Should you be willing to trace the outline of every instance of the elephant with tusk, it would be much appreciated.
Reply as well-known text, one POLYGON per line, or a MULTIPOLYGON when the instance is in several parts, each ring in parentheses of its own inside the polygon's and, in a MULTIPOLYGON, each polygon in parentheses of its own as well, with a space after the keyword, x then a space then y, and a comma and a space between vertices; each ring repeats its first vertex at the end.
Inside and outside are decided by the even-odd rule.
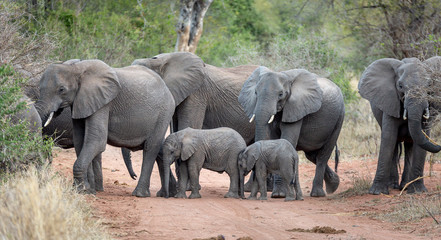
MULTIPOLYGON (((360 95, 369 101, 374 115, 381 128, 381 142, 375 179, 369 191, 370 194, 389 194, 389 184, 396 188, 403 188, 406 183, 423 175, 426 151, 435 153, 440 151, 441 147, 429 138, 431 117, 429 107, 439 109, 436 106, 416 93, 422 89, 428 90, 431 83, 430 72, 439 72, 441 68, 441 57, 433 57, 424 61, 414 58, 408 58, 401 60, 390 58, 379 59, 370 64, 363 73, 358 85, 360 95), (399 158, 398 147, 404 141, 405 163, 400 185, 398 185, 398 172, 397 167, 393 165, 394 159, 399 158)), ((408 193, 427 191, 422 178, 409 185, 408 193)))

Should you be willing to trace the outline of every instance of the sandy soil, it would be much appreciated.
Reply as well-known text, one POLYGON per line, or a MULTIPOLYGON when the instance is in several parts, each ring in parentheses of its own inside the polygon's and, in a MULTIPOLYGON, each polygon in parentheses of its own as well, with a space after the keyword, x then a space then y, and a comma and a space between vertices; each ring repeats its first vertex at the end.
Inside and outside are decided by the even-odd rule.
MULTIPOLYGON (((95 209, 95 213, 104 223, 114 238, 121 239, 205 239, 221 235, 226 239, 399 239, 441 239, 441 227, 436 225, 431 218, 405 223, 391 223, 373 219, 375 215, 389 210, 410 196, 398 197, 399 191, 392 191, 390 196, 375 196, 369 195, 336 199, 334 194, 324 198, 309 198, 315 166, 311 163, 302 161, 299 167, 301 186, 305 197, 304 201, 285 202, 281 199, 269 199, 268 201, 233 199, 222 198, 228 189, 229 179, 227 174, 220 174, 206 170, 202 171, 200 181, 202 199, 167 199, 154 197, 161 185, 156 165, 152 175, 150 190, 153 197, 147 198, 138 198, 130 195, 138 182, 131 179, 124 165, 119 149, 109 146, 103 155, 104 192, 87 197, 95 209), (342 230, 346 232, 337 234, 325 233, 295 232, 287 231, 296 228, 306 230, 316 227, 330 227, 334 230, 342 230)), ((346 190, 351 187, 354 176, 375 175, 376 160, 344 160, 339 164, 340 186, 336 193, 346 190)), ((52 166, 72 178, 72 168, 75 157, 74 149, 57 151, 52 166)), ((436 163, 431 178, 425 179, 426 185, 431 193, 438 191, 441 184, 441 163, 436 163)), ((141 151, 132 154, 135 172, 139 175, 142 157, 141 151)), ((436 216, 440 221, 441 216, 436 216)))

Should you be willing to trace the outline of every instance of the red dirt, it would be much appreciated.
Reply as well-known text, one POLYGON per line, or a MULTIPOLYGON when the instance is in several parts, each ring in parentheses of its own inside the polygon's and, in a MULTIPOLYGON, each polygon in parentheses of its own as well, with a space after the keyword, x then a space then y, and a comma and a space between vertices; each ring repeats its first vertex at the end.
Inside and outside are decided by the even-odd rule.
MULTIPOLYGON (((315 166, 308 162, 300 162, 300 179, 305 201, 285 202, 281 199, 269 199, 268 201, 233 199, 222 198, 228 189, 229 179, 227 173, 221 174, 202 169, 200 180, 202 199, 167 199, 154 197, 160 187, 160 180, 156 164, 152 175, 150 190, 153 197, 147 198, 138 198, 130 195, 138 182, 131 179, 125 167, 119 149, 109 146, 103 155, 104 192, 87 198, 95 209, 95 214, 100 218, 115 239, 216 239, 220 234, 226 239, 389 239, 441 239, 441 226, 437 226, 431 218, 404 223, 393 223, 376 220, 373 216, 391 209, 407 197, 398 197, 399 191, 393 190, 389 196, 382 195, 376 196, 370 195, 333 199, 332 196, 351 187, 354 176, 375 175, 376 160, 343 160, 339 166, 340 186, 336 193, 324 198, 309 198, 315 166), (313 227, 329 227, 330 233, 314 233, 313 227)), ((57 150, 52 166, 72 178, 72 168, 75 157, 74 149, 69 150, 57 150)), ((438 190, 441 184, 441 164, 435 163, 431 178, 426 178, 425 182, 430 194, 438 190)), ((142 156, 141 151, 132 154, 134 170, 139 176, 142 156)), ((424 173, 428 173, 428 163, 424 173)), ((439 214, 436 219, 441 220, 439 214)))

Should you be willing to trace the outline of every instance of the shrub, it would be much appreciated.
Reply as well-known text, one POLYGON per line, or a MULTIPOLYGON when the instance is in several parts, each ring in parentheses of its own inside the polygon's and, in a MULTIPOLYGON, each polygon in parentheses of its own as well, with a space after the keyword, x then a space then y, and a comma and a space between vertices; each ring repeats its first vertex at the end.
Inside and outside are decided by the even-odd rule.
POLYGON ((17 122, 13 121, 11 117, 20 112, 25 110, 27 102, 23 100, 20 86, 24 79, 17 77, 12 68, 8 65, 2 65, 0 68, 0 173, 19 170, 25 165, 32 163, 42 165, 51 154, 51 148, 53 144, 52 140, 43 141, 41 134, 33 132, 29 129, 29 123, 22 120, 17 122))

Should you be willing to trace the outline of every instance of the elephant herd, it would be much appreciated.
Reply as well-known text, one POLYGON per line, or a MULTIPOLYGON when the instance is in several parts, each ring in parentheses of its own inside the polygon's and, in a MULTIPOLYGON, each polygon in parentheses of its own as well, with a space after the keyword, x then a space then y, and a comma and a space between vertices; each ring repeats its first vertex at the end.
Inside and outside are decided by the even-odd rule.
MULTIPOLYGON (((322 185, 324 180, 327 194, 337 190, 340 181, 336 172, 328 166, 328 161, 334 149, 343 123, 345 111, 343 96, 338 86, 331 81, 303 69, 298 69, 276 72, 262 66, 249 65, 230 68, 219 68, 205 63, 197 56, 191 53, 177 52, 161 54, 151 58, 135 60, 130 67, 114 68, 99 60, 74 60, 48 65, 39 82, 39 89, 31 98, 37 101, 25 117, 30 121, 43 126, 43 134, 55 136, 59 145, 64 148, 74 148, 77 156, 73 169, 75 185, 82 191, 92 193, 103 190, 101 155, 107 144, 122 148, 125 163, 132 178, 137 177, 131 166, 130 151, 143 150, 142 168, 138 183, 132 194, 138 197, 150 197, 150 179, 154 163, 158 164, 162 186, 157 196, 186 197, 185 191, 189 188, 191 192, 190 199, 199 197, 199 173, 202 168, 228 173, 230 177, 230 188, 225 197, 244 197, 244 176, 253 169, 248 185, 252 187, 250 198, 256 198, 256 192, 260 191, 260 199, 266 199, 266 177, 269 172, 274 174, 274 185, 272 197, 283 197, 287 200, 303 199, 298 177, 298 151, 303 151, 308 159, 317 166, 310 196, 321 197, 326 195, 322 185), (176 162, 178 184, 170 170, 171 162, 176 162), (172 133, 164 140, 168 126, 172 133)), ((439 152, 441 148, 429 138, 430 132, 431 109, 440 110, 441 106, 415 96, 415 90, 431 86, 430 72, 441 71, 441 57, 433 57, 423 62, 415 58, 399 60, 390 58, 378 60, 369 65, 363 73, 359 82, 359 94, 370 102, 373 114, 381 128, 381 142, 376 175, 369 194, 389 194, 389 187, 403 188, 405 184, 423 175, 426 152, 439 152), (400 183, 397 165, 403 141, 405 163, 400 183)), ((408 192, 427 192, 422 178, 409 185, 408 192)))

